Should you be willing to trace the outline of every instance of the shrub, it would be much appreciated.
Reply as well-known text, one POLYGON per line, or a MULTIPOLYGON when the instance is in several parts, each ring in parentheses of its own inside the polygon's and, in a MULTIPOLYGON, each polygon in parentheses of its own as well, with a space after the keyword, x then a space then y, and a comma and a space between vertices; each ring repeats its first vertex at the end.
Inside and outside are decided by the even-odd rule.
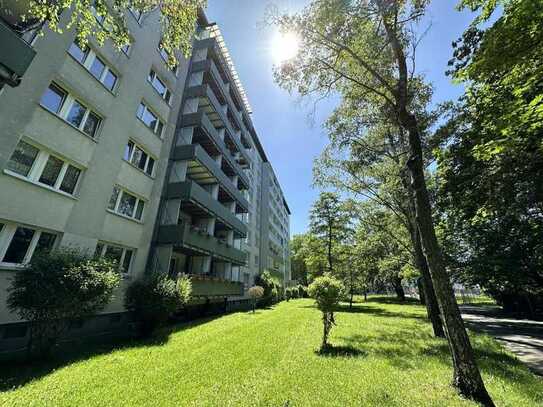
POLYGON ((255 278, 256 285, 261 286, 264 290, 264 294, 260 300, 258 305, 265 306, 269 306, 279 301, 280 296, 281 286, 279 280, 273 276, 271 274, 269 271, 264 271, 263 273, 255 278))
POLYGON ((323 338, 321 346, 321 350, 328 348, 328 336, 333 325, 336 325, 333 312, 340 300, 344 287, 340 281, 328 275, 325 275, 314 280, 309 287, 309 295, 315 299, 317 307, 322 311, 323 329, 323 338))
POLYGON ((176 281, 164 275, 158 273, 154 273, 134 282, 127 289, 125 300, 125 307, 136 314, 137 318, 141 320, 141 332, 143 336, 147 336, 153 333, 156 329, 165 324, 171 315, 187 303, 190 299, 192 288, 190 278, 183 276, 176 281))
POLYGON ((258 299, 262 297, 264 295, 264 291, 263 287, 259 286, 254 286, 250 288, 249 287, 248 294, 249 296, 252 300, 252 305, 253 313, 255 312, 256 304, 258 299))
POLYGON ((285 290, 285 298, 287 302, 292 298, 292 291, 290 287, 287 287, 285 290))
POLYGON ((117 264, 105 259, 91 259, 74 250, 60 250, 56 251, 36 253, 28 267, 16 274, 8 291, 7 307, 30 323, 30 339, 28 347, 30 353, 45 355, 51 351, 64 331, 69 327, 70 323, 93 315, 105 307, 112 300, 114 289, 119 285, 120 275, 116 272, 117 264))
POLYGON ((298 288, 296 287, 292 287, 290 288, 291 292, 291 298, 294 299, 301 297, 299 295, 298 288))
POLYGON ((298 288, 299 298, 307 298, 308 296, 307 287, 300 285, 296 288, 298 288))

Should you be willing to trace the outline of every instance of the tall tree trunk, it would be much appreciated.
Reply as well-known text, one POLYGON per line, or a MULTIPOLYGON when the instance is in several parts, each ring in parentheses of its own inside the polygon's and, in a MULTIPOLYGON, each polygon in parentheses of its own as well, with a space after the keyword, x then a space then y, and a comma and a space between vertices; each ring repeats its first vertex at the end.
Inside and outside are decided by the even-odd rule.
POLYGON ((444 266, 442 256, 435 232, 433 222, 429 196, 425 182, 421 143, 416 117, 404 110, 399 112, 401 124, 408 130, 410 150, 410 157, 407 165, 409 170, 415 198, 416 221, 436 296, 443 320, 452 356, 454 369, 453 383, 463 395, 489 407, 495 406, 486 389, 475 360, 473 350, 460 313, 449 278, 444 266))
POLYGON ((397 277, 399 278, 394 278, 393 282, 393 286, 396 294, 399 300, 403 302, 404 300, 405 302, 405 292, 402 286, 401 282, 401 278, 397 277))
POLYGON ((332 232, 332 225, 330 222, 329 226, 328 243, 328 258, 329 272, 332 273, 333 266, 332 265, 332 239, 333 241, 332 232))
MULTIPOLYGON (((417 279, 417 287, 419 294, 419 300, 422 305, 426 305, 425 292, 425 291, 422 280, 423 278, 422 276, 417 279)), ((429 313, 428 316, 429 318, 429 313)))
POLYGON ((405 53, 397 31, 397 25, 391 21, 397 21, 397 1, 379 0, 377 2, 385 30, 397 63, 398 73, 398 80, 393 92, 395 100, 397 116, 400 125, 408 132, 409 148, 409 159, 407 163, 415 199, 416 222, 434 289, 443 320, 454 366, 453 383, 458 389, 461 394, 488 407, 495 407, 487 391, 476 363, 470 341, 463 322, 450 281, 444 266, 441 252, 434 229, 430 200, 425 179, 421 138, 416 116, 408 111, 409 96, 408 87, 409 76, 405 53))

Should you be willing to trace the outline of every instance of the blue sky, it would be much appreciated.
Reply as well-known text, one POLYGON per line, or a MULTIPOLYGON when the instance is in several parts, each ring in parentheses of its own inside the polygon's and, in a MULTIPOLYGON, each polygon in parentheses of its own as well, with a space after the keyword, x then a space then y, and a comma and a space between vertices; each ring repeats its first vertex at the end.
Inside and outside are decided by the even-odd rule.
MULTIPOLYGON (((295 11, 307 4, 308 0, 209 0, 207 14, 209 19, 218 23, 248 97, 253 110, 252 118, 259 137, 274 168, 291 210, 291 234, 303 233, 307 228, 309 208, 320 192, 312 187, 312 169, 313 159, 318 156, 327 140, 322 124, 336 104, 334 100, 320 102, 315 110, 311 101, 301 101, 278 87, 273 81, 272 70, 274 61, 270 50, 274 31, 262 24, 268 4, 276 4, 281 10, 295 11)), ((462 92, 462 87, 451 83, 450 78, 446 77, 447 62, 452 56, 451 42, 459 37, 472 20, 472 16, 466 12, 459 13, 454 7, 459 0, 433 0, 421 27, 431 27, 418 48, 417 68, 434 86, 434 103, 457 98, 462 92)))

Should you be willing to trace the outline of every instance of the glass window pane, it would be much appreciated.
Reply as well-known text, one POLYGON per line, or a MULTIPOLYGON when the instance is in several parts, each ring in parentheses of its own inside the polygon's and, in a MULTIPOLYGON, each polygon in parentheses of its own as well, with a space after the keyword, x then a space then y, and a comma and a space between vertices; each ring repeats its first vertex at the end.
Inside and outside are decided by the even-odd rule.
POLYGON ((127 55, 129 55, 131 46, 131 44, 128 44, 124 46, 120 49, 127 55))
POLYGON ((113 246, 107 246, 106 250, 105 257, 109 259, 117 262, 117 264, 120 264, 121 259, 123 250, 122 248, 113 246))
POLYGON ((138 107, 137 114, 138 119, 139 118, 142 119, 144 113, 146 109, 145 110, 145 106, 142 101, 138 107))
POLYGON ((156 134, 160 137, 162 136, 163 127, 163 123, 160 121, 158 121, 158 125, 156 130, 156 134))
POLYGON ((54 84, 50 84, 48 88, 43 95, 41 99, 40 103, 49 110, 55 113, 59 112, 62 106, 64 100, 66 96, 66 93, 54 84))
POLYGON ((37 148, 23 141, 20 141, 7 164, 7 169, 17 173, 24 176, 28 176, 34 162, 39 152, 37 148))
POLYGON ((165 101, 169 104, 171 101, 171 92, 168 90, 166 90, 166 93, 164 97, 165 101))
POLYGON ((16 231, 2 261, 8 263, 14 263, 19 264, 23 262, 35 232, 34 230, 27 228, 21 227, 17 227, 16 231))
POLYGON ((66 172, 60 187, 60 190, 70 194, 73 194, 75 190, 81 171, 81 170, 71 165, 69 165, 66 172))
POLYGON ((146 109, 143 115, 142 120, 147 126, 153 130, 155 130, 157 121, 157 118, 150 110, 146 109))
POLYGON ((112 196, 111 194, 110 200, 108 205, 108 209, 115 210, 115 207, 120 190, 119 188, 115 186, 113 189, 112 196))
POLYGON ((99 81, 105 68, 105 64, 97 57, 96 56, 90 68, 90 71, 93 76, 95 76, 99 81))
POLYGON ((141 200, 139 200, 137 206, 137 208, 135 218, 139 220, 143 219, 142 218, 143 211, 144 207, 144 202, 141 200))
POLYGON ((78 41, 74 41, 71 45, 68 52, 78 61, 81 63, 84 63, 88 53, 88 47, 82 47, 76 42, 78 41))
POLYGON ((134 148, 134 143, 131 141, 129 141, 126 146, 125 149, 123 158, 128 161, 129 161, 132 154, 132 152, 134 148))
POLYGON ((152 83, 156 75, 156 73, 152 70, 151 70, 148 76, 148 81, 152 83))
POLYGON ((130 270, 131 261, 133 256, 133 251, 128 249, 126 249, 125 252, 125 257, 124 257, 122 266, 121 271, 124 273, 128 273, 130 270))
POLYGON ((117 212, 124 215, 131 217, 133 216, 136 204, 137 198, 132 195, 124 191, 123 191, 117 212))
POLYGON ((155 160, 153 158, 149 157, 149 160, 148 165, 146 170, 147 174, 152 176, 153 174, 154 167, 155 163, 155 160))
POLYGON ((80 102, 76 101, 75 100, 66 119, 67 121, 76 127, 79 128, 83 119, 85 113, 87 109, 80 102))
POLYGON ((109 90, 113 90, 117 81, 117 77, 114 73, 109 70, 107 72, 103 82, 104 84, 109 90))
POLYGON ((53 156, 49 156, 48 160, 45 166, 41 176, 39 179, 39 182, 50 186, 54 186, 57 180, 61 170, 64 163, 63 161, 53 156))
POLYGON ((37 251, 49 251, 52 249, 56 239, 56 235, 51 233, 45 232, 41 232, 40 236, 37 243, 36 250, 37 251))
POLYGON ((94 138, 101 121, 101 118, 91 111, 88 116, 84 126, 83 131, 90 136, 94 138))
POLYGON ((146 169, 145 168, 148 156, 147 155, 144 151, 141 151, 141 156, 138 163, 137 164, 138 168, 139 168, 142 170, 146 169))

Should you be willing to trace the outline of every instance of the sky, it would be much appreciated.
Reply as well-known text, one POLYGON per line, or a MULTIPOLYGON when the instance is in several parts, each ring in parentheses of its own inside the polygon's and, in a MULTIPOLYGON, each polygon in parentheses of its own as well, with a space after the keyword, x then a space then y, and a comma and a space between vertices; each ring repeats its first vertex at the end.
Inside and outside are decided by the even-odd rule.
MULTIPOLYGON (((274 29, 264 24, 265 14, 270 5, 277 6, 280 11, 296 12, 308 4, 309 0, 208 0, 207 16, 210 21, 216 22, 219 26, 253 110, 252 119, 257 133, 275 172, 291 211, 291 235, 302 233, 307 230, 310 207, 319 194, 319 189, 313 188, 312 172, 313 162, 327 143, 327 137, 323 127, 324 122, 337 103, 335 99, 320 101, 316 107, 311 100, 302 100, 282 89, 274 83, 272 72, 275 61, 272 50, 272 44, 276 34, 274 29)), ((433 0, 421 25, 422 30, 428 29, 417 50, 417 69, 434 87, 434 103, 457 99, 463 92, 462 85, 454 84, 445 74, 447 63, 452 55, 451 42, 459 37, 474 17, 469 12, 459 12, 454 8, 459 0, 433 0)))

